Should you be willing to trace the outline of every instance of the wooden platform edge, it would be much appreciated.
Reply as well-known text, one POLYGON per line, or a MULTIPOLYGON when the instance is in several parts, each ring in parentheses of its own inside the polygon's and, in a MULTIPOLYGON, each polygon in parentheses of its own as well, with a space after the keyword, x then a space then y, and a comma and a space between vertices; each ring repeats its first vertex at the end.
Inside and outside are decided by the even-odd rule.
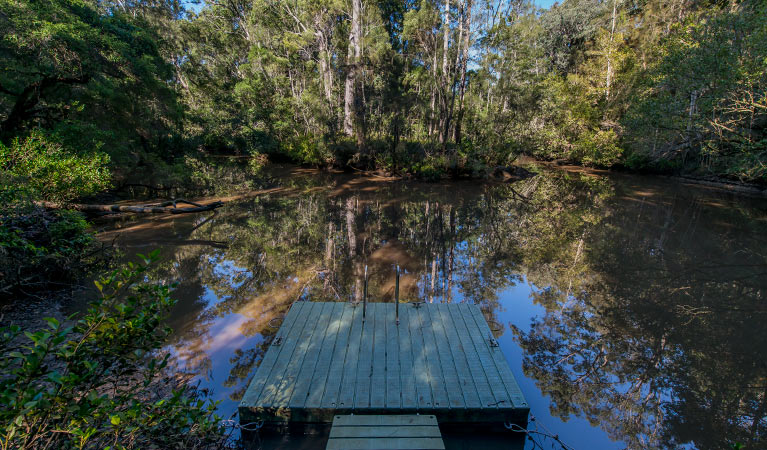
MULTIPOLYGON (((297 302, 290 309, 272 344, 265 354, 261 364, 249 384, 238 408, 241 423, 264 421, 266 427, 284 427, 290 425, 329 425, 336 415, 363 414, 406 415, 410 414, 435 415, 440 424, 491 426, 508 422, 523 426, 528 425, 529 405, 526 401, 503 353, 496 347, 487 355, 486 342, 474 340, 473 345, 483 347, 483 356, 492 356, 485 363, 499 368, 503 386, 512 404, 505 407, 489 408, 480 404, 476 408, 470 407, 451 408, 447 401, 445 405, 425 407, 415 404, 406 406, 404 401, 399 402, 399 408, 381 407, 370 405, 345 407, 333 405, 329 407, 324 398, 320 405, 316 399, 308 406, 291 408, 289 404, 278 407, 259 406, 258 400, 272 371, 281 371, 287 360, 275 367, 278 358, 283 361, 282 349, 291 352, 296 343, 295 338, 285 341, 292 328, 303 329, 302 320, 306 321, 311 316, 309 309, 319 311, 326 306, 324 302, 297 302), (282 345, 273 344, 279 339, 283 339, 282 345)), ((474 322, 483 335, 491 332, 478 306, 471 304, 427 304, 422 306, 426 308, 434 307, 455 310, 462 309, 469 313, 464 318, 467 324, 474 322)), ((332 378, 340 367, 334 366, 322 369, 322 376, 332 378)), ((441 358, 442 354, 449 355, 454 348, 450 346, 451 350, 434 348, 431 357, 441 358)), ((437 323, 436 331, 429 340, 442 337, 441 321, 437 323)), ((367 311, 384 312, 388 309, 383 302, 367 311)), ((313 369, 320 356, 313 354, 309 361, 313 369)), ((441 312, 434 315, 444 320, 449 319, 451 314, 441 312)), ((400 309, 401 317, 407 318, 409 309, 400 309)), ((359 317, 356 309, 349 313, 354 319, 359 317)), ((335 350, 321 354, 336 354, 335 350)), ((339 342, 346 344, 346 337, 339 342)), ((336 308, 339 303, 331 302, 336 308)), ((371 323, 376 319, 371 317, 371 323)), ((344 333, 350 332, 345 328, 344 333)))

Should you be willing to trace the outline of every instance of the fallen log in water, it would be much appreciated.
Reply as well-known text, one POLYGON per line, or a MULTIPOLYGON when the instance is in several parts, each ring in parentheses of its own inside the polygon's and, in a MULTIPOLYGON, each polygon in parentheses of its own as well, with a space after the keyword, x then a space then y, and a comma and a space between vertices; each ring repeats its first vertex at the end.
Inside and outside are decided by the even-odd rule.
POLYGON ((216 201, 205 205, 182 199, 175 199, 163 203, 142 205, 123 205, 113 204, 109 205, 95 204, 62 204, 54 202, 42 201, 34 202, 39 206, 50 209, 70 209, 83 212, 100 213, 106 212, 119 213, 124 212, 146 214, 160 214, 165 213, 176 214, 193 213, 214 210, 224 205, 222 201, 216 201), (182 203, 192 205, 191 207, 181 208, 176 207, 178 203, 182 203))

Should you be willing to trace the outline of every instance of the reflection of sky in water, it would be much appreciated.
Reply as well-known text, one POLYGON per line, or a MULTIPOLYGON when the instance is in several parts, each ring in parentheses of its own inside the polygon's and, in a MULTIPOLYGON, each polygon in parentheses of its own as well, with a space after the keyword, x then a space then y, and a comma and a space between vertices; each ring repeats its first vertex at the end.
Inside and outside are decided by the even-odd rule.
MULTIPOLYGON (((533 414, 539 422, 558 433, 563 442, 580 449, 602 449, 623 448, 622 444, 611 441, 601 429, 592 426, 583 418, 573 417, 565 422, 549 413, 549 401, 535 385, 535 380, 526 377, 522 371, 522 350, 507 327, 511 324, 525 331, 529 329, 531 318, 545 314, 545 308, 533 303, 530 294, 537 287, 530 285, 524 277, 521 282, 498 292, 500 308, 496 310, 497 317, 504 330, 498 340, 507 361, 524 394, 533 414)), ((236 357, 235 350, 252 348, 262 342, 263 338, 260 334, 250 337, 243 335, 241 327, 250 319, 242 314, 232 313, 215 319, 205 338, 204 351, 211 364, 207 373, 198 376, 194 381, 199 381, 200 387, 209 389, 212 400, 221 402, 219 406, 220 415, 227 418, 236 412, 239 401, 229 398, 232 393, 247 386, 250 378, 233 386, 223 386, 224 381, 228 378, 232 359, 236 357)), ((215 274, 229 278, 243 270, 231 262, 222 261, 215 267, 215 274)), ((182 368, 186 362, 184 351, 184 337, 171 348, 182 368)), ((209 308, 220 302, 210 289, 205 289, 204 299, 209 308)), ((459 289, 453 288, 454 302, 464 301, 459 289)), ((419 291, 427 292, 429 287, 423 286, 419 291)), ((532 448, 532 444, 528 442, 525 448, 532 448)))

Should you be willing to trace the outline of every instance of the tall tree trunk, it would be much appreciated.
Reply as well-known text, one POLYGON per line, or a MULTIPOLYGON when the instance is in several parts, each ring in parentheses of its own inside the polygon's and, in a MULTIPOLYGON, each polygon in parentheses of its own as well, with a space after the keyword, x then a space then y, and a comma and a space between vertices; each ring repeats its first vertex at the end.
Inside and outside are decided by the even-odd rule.
POLYGON ((614 36, 616 19, 617 1, 618 0, 614 0, 613 3, 612 20, 610 36, 607 54, 606 87, 605 97, 609 101, 613 69, 612 64, 612 55, 614 36))
POLYGON ((315 20, 315 24, 319 30, 315 32, 319 45, 319 51, 320 49, 319 60, 320 68, 323 86, 326 99, 330 108, 332 108, 333 73, 331 67, 329 44, 329 40, 325 32, 322 31, 318 28, 322 25, 321 21, 322 19, 318 16, 315 20))
POLYGON ((466 83, 466 79, 467 65, 470 41, 471 29, 471 18, 472 0, 466 0, 464 20, 465 20, 464 28, 465 32, 463 37, 462 50, 463 54, 461 68, 461 76, 459 90, 459 106, 458 115, 456 119, 454 137, 454 141, 458 144, 461 138, 461 128, 464 111, 464 102, 466 83))
POLYGON ((432 79, 434 80, 434 84, 432 84, 430 109, 429 126, 428 134, 431 136, 434 134, 435 123, 436 119, 435 115, 436 99, 436 85, 438 77, 437 62, 437 40, 435 35, 434 46, 432 66, 432 79))
POLYGON ((448 70, 448 59, 449 43, 450 25, 449 20, 450 2, 449 0, 445 0, 444 6, 443 21, 442 25, 443 27, 443 51, 442 72, 443 80, 447 80, 448 70))
POLYGON ((362 0, 352 0, 352 9, 351 26, 349 38, 349 47, 347 59, 347 75, 345 83, 344 118, 344 132, 349 136, 353 136, 358 125, 357 120, 358 99, 357 98, 357 89, 359 73, 359 65, 361 57, 361 39, 362 35, 361 28, 362 0))
POLYGON ((450 0, 445 0, 443 18, 443 53, 440 100, 439 140, 442 145, 447 141, 446 129, 449 124, 447 120, 448 104, 447 98, 448 96, 448 82, 449 78, 448 61, 449 46, 450 26, 450 0))
POLYGON ((456 42, 458 46, 456 54, 449 86, 450 94, 450 103, 447 112, 445 123, 445 131, 446 141, 450 139, 452 121, 455 105, 455 99, 457 92, 454 88, 459 71, 462 54, 461 48, 463 40, 464 30, 464 23, 466 0, 463 0, 461 4, 458 37, 456 42))

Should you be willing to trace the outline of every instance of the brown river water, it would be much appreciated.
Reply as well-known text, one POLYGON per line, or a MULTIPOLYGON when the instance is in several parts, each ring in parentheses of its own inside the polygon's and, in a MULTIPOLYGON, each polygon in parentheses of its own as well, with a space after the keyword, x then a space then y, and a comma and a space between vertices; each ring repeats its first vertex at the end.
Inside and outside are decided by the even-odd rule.
MULTIPOLYGON (((168 346, 176 369, 189 372, 219 405, 220 415, 230 418, 291 303, 298 301, 353 301, 361 298, 364 266, 369 266, 371 301, 393 301, 395 263, 402 267, 401 298, 408 301, 475 303, 481 307, 531 408, 533 430, 556 435, 572 449, 672 448, 767 448, 767 199, 745 197, 664 178, 577 172, 542 167, 538 176, 511 183, 446 182, 428 183, 324 173, 291 167, 271 168, 214 213, 129 218, 98 222, 101 240, 114 241, 127 258, 161 247, 162 260, 154 272, 159 279, 178 282, 170 324, 175 331, 168 346)), ((510 434, 506 448, 562 448, 542 433, 523 443, 510 434)), ((276 445, 297 448, 322 447, 322 440, 294 438, 276 445)), ((454 448, 484 448, 478 437, 447 443, 454 448)))

